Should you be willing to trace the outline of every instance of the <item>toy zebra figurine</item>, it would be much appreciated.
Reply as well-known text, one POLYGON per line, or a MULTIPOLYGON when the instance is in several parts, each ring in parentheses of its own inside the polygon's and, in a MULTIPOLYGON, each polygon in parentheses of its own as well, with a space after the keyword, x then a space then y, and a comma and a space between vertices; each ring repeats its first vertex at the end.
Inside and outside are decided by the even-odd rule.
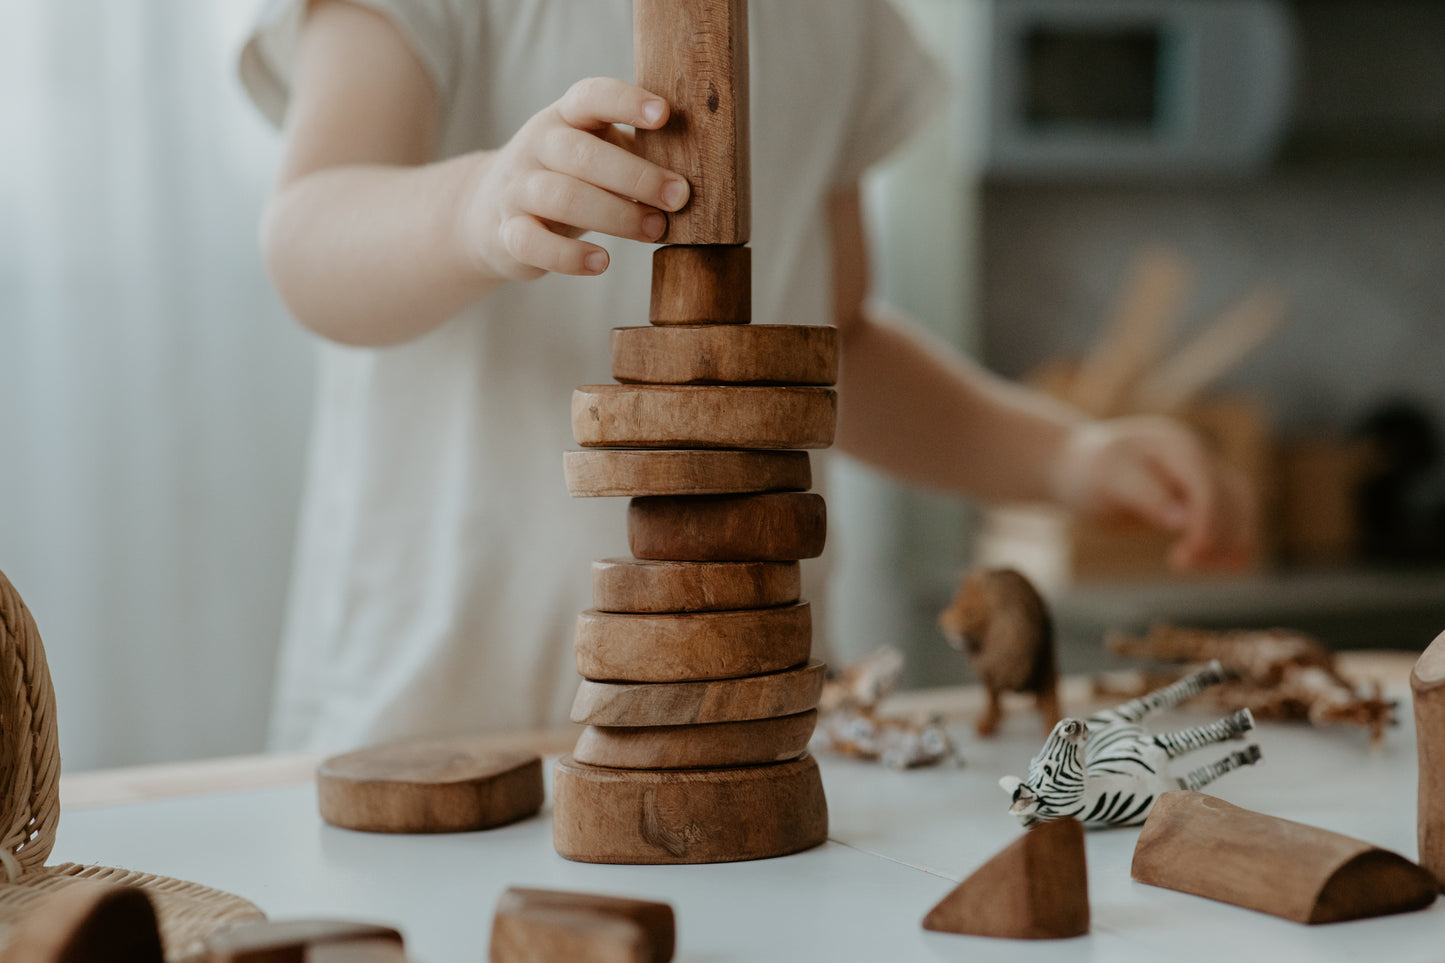
POLYGON ((1027 781, 1005 775, 999 783, 1012 797, 1011 813, 1019 817, 1024 826, 1065 817, 1079 818, 1087 826, 1127 826, 1143 824, 1159 794, 1173 789, 1199 789, 1235 768, 1256 763, 1262 758, 1258 747, 1253 744, 1178 778, 1166 774, 1170 760, 1207 745, 1242 738, 1255 724, 1248 708, 1206 725, 1164 734, 1151 734, 1139 723, 1151 713, 1169 708, 1228 677, 1217 660, 1206 668, 1157 691, 1082 720, 1065 718, 1054 727, 1040 752, 1030 762, 1027 781))

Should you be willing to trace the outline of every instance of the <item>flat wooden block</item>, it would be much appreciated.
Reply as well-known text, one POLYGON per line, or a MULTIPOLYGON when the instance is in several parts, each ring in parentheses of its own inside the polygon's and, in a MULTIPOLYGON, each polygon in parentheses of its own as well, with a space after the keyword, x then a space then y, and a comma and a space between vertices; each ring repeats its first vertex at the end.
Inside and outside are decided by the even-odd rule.
POLYGON ((740 245, 682 245, 658 247, 653 256, 649 322, 655 325, 686 324, 748 324, 751 319, 751 249, 740 245))
POLYGON ((1418 852, 1421 864, 1434 875, 1441 888, 1445 890, 1445 633, 1431 643, 1417 661, 1411 673, 1411 689, 1415 716, 1419 775, 1417 805, 1418 852))
POLYGON ((219 931, 206 938, 207 963, 303 963, 314 960, 355 961, 359 963, 405 962, 404 944, 400 932, 390 927, 355 921, 313 920, 263 921, 242 923, 219 931))
POLYGON ((835 389, 822 387, 757 386, 592 385, 574 390, 571 413, 574 438, 583 447, 801 449, 827 448, 833 442, 837 405, 835 389))
POLYGON ((613 378, 622 383, 668 384, 756 384, 833 385, 838 374, 838 339, 835 327, 784 324, 750 325, 685 325, 613 328, 610 339, 613 378))
POLYGON ((825 664, 815 658, 803 667, 765 675, 705 682, 635 684, 582 681, 571 712, 571 721, 598 726, 675 726, 763 719, 802 713, 816 708, 825 676, 825 664))
POLYGON ((802 602, 775 608, 668 614, 624 614, 587 610, 577 618, 574 639, 577 670, 584 678, 605 681, 652 682, 704 681, 770 673, 806 663, 811 649, 812 624, 810 603, 802 602))
POLYGON ((814 493, 768 493, 743 495, 634 498, 629 505, 627 525, 630 551, 638 558, 703 561, 782 561, 817 557, 823 552, 826 536, 826 508, 824 498, 814 493))
POLYGON ((605 863, 705 863, 767 858, 797 852, 824 842, 827 832, 827 808, 818 767, 807 754, 798 759, 773 765, 698 770, 642 771, 586 766, 565 755, 558 761, 554 776, 554 845, 559 854, 571 860, 605 863))
POLYGON ((483 748, 473 736, 413 740, 364 749, 325 760, 317 770, 318 801, 322 818, 332 825, 361 831, 403 833, 430 833, 472 831, 503 825, 536 813, 543 803, 543 784, 540 757, 533 753, 483 748))
POLYGON ((696 562, 632 559, 606 559, 592 562, 593 607, 599 611, 646 613, 711 611, 765 607, 792 603, 799 599, 801 590, 800 564, 796 562, 696 562))
POLYGON ((498 902, 494 917, 489 960, 493 963, 587 963, 617 960, 627 963, 668 963, 675 953, 676 925, 672 907, 665 903, 595 894, 513 887, 506 890, 498 902))
POLYGON ((749 239, 750 212, 747 3, 743 0, 634 0, 634 40, 636 84, 665 98, 671 106, 669 121, 659 130, 637 130, 633 149, 641 156, 686 177, 692 187, 689 201, 680 211, 670 214, 663 240, 671 244, 743 244, 749 239))
POLYGON ((569 493, 575 497, 719 494, 743 492, 804 491, 812 486, 809 454, 804 451, 664 450, 629 450, 595 449, 564 452, 564 467, 569 493))
POLYGON ((816 709, 807 712, 770 719, 683 726, 590 726, 584 729, 572 753, 574 760, 588 765, 626 769, 674 769, 713 768, 774 763, 797 758, 805 752, 817 720, 816 709))
POLYGON ((1037 824, 969 876, 932 909, 923 920, 924 929, 967 935, 1022 939, 1058 939, 1088 934, 1090 922, 1083 826, 1075 819, 1063 819, 1037 824))
POLYGON ((163 963, 164 956, 155 913, 148 897, 138 888, 91 882, 76 882, 48 897, 18 923, 0 954, 2 963, 163 963))
POLYGON ((1347 836, 1237 807, 1204 793, 1180 790, 1160 795, 1138 837, 1131 874, 1138 881, 1213 899, 1302 923, 1329 923, 1422 909, 1436 900, 1437 884, 1431 873, 1401 856, 1347 836))

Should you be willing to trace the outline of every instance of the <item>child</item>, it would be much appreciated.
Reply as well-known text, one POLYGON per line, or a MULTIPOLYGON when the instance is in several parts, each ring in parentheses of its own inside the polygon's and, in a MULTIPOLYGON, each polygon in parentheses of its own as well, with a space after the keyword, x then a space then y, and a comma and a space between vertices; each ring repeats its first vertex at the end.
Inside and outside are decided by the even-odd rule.
MULTIPOLYGON (((275 747, 338 748, 423 732, 535 727, 563 720, 576 686, 570 647, 572 620, 588 605, 587 562, 621 553, 624 512, 609 500, 569 504, 559 461, 572 442, 568 402, 574 386, 600 380, 608 327, 645 323, 652 247, 663 219, 689 196, 685 180, 630 153, 624 127, 656 128, 667 122, 668 104, 617 77, 632 76, 630 0, 270 0, 242 57, 242 78, 262 111, 286 127, 282 169, 264 216, 262 245, 274 282, 295 317, 323 337, 316 418, 273 730, 275 747)), ((1232 565, 1252 551, 1252 510, 1240 484, 1173 422, 1149 418, 1096 422, 992 376, 868 302, 858 178, 926 117, 943 83, 885 0, 755 0, 750 4, 754 315, 759 321, 838 325, 843 349, 837 447, 914 483, 984 499, 1052 499, 1083 512, 1136 514, 1179 534, 1173 560, 1181 566, 1232 565)))

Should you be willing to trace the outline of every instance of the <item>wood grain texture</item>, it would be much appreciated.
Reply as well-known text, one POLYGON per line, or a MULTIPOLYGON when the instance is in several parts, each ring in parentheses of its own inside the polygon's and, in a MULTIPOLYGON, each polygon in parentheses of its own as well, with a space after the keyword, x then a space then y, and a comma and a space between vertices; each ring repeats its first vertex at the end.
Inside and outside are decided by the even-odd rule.
POLYGON ((729 767, 773 763, 797 758, 805 752, 817 720, 816 710, 778 718, 684 726, 589 726, 583 730, 572 753, 574 760, 587 765, 627 769, 677 769, 729 767))
POLYGON ((641 156, 686 177, 691 186, 690 200, 680 211, 668 214, 668 228, 661 240, 671 244, 745 244, 749 238, 750 215, 747 0, 634 0, 634 44, 636 84, 665 98, 671 106, 669 121, 659 130, 638 130, 633 150, 641 156))
POLYGON ((588 680, 643 682, 705 681, 771 673, 806 663, 811 649, 812 623, 810 603, 801 602, 781 607, 694 613, 642 614, 583 611, 576 620, 574 649, 578 673, 588 680))
POLYGON ((555 768, 554 846, 567 859, 604 863, 705 863, 767 858, 797 852, 824 842, 827 831, 827 807, 816 762, 808 755, 775 765, 699 770, 645 771, 589 767, 564 755, 555 768))
POLYGON ((713 611, 766 607, 797 602, 801 592, 800 564, 796 561, 778 562, 696 562, 634 559, 606 559, 592 562, 593 607, 599 611, 646 613, 713 611))
POLYGON ((596 449, 564 452, 564 469, 569 493, 575 497, 723 494, 727 493, 777 491, 806 491, 812 484, 809 454, 802 451, 661 450, 596 449))
POLYGON ((1083 825, 1074 819, 1063 819, 1039 824, 999 852, 956 887, 927 914, 922 924, 925 929, 967 935, 1023 939, 1060 939, 1088 934, 1090 921, 1083 825))
POLYGON ((1135 851, 1131 872, 1135 880, 1228 903, 1302 923, 1329 923, 1421 909, 1435 901, 1437 885, 1432 874, 1401 856, 1347 836, 1237 807, 1204 793, 1180 790, 1161 794, 1141 831, 1135 851))
POLYGON ((449 737, 412 740, 364 749, 325 760, 317 769, 318 801, 322 818, 333 825, 361 831, 400 833, 430 833, 472 831, 503 825, 536 813, 544 802, 540 757, 532 752, 491 748, 477 737, 449 737))
POLYGON ((826 538, 826 506, 823 497, 814 493, 768 493, 743 495, 634 498, 629 504, 627 525, 630 550, 637 558, 694 561, 783 561, 817 557, 822 553, 826 538))
POLYGON ((787 324, 685 325, 613 328, 610 337, 612 377, 622 383, 666 384, 778 384, 830 386, 836 382, 838 371, 838 339, 836 327, 787 324))
POLYGON ((809 386, 683 386, 661 385, 594 385, 578 387, 573 394, 571 413, 574 438, 582 447, 807 449, 826 448, 833 443, 837 405, 835 389, 809 386))
POLYGON ((805 666, 773 674, 705 682, 637 684, 582 681, 570 715, 573 722, 603 726, 676 726, 762 719, 802 713, 816 708, 825 676, 825 665, 815 658, 805 666))
POLYGON ((355 960, 359 963, 405 962, 403 939, 399 931, 391 927, 354 921, 304 920, 256 921, 236 925, 211 935, 206 941, 209 963, 299 963, 314 959, 355 960))
POLYGON ((653 254, 649 322, 655 325, 684 324, 745 324, 751 321, 751 248, 739 245, 680 245, 659 247, 653 254))
POLYGON ((148 897, 139 888, 84 881, 74 883, 47 898, 23 917, 0 954, 0 963, 163 963, 164 955, 155 913, 148 897))
POLYGON ((1417 806, 1418 852, 1420 863, 1433 874, 1441 888, 1445 890, 1445 633, 1441 633, 1426 649, 1414 666, 1410 678, 1415 718, 1419 776, 1417 806))
POLYGON ((668 963, 675 953, 676 923, 673 908, 667 903, 580 892, 514 887, 505 891, 496 906, 490 952, 491 963, 536 963, 542 961, 638 960, 642 963, 668 963), (602 946, 611 954, 640 948, 641 954, 634 957, 601 954, 602 946), (597 920, 620 922, 627 926, 597 926, 597 920), (573 943, 577 936, 589 937, 580 945, 573 943))

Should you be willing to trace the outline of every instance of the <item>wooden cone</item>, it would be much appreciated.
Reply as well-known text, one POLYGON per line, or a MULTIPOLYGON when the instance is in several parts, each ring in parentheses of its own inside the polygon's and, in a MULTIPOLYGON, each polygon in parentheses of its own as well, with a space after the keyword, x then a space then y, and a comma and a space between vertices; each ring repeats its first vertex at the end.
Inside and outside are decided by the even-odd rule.
POLYGON ((1088 934, 1090 922, 1083 826, 1074 819, 1041 823, 998 853, 955 888, 927 914, 922 923, 925 929, 956 934, 1021 939, 1058 939, 1088 934))
POLYGON ((1420 657, 1410 675, 1415 716, 1419 774, 1417 810, 1418 853, 1421 865, 1433 874, 1441 888, 1445 888, 1445 633, 1435 639, 1420 657))

